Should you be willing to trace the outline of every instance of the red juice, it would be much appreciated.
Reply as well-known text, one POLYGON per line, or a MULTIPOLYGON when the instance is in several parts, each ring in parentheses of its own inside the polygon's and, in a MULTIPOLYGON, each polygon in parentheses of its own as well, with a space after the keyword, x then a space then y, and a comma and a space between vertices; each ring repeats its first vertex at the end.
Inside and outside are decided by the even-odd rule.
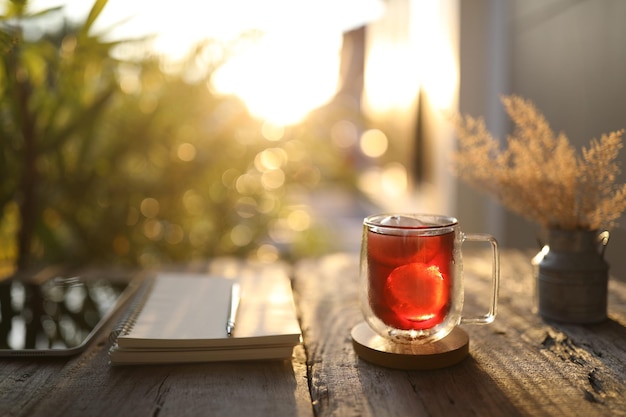
POLYGON ((453 258, 455 235, 454 231, 435 236, 397 235, 381 234, 369 231, 367 240, 369 303, 374 314, 387 325, 400 330, 423 330, 431 328, 442 322, 447 315, 451 301, 453 273, 453 258))

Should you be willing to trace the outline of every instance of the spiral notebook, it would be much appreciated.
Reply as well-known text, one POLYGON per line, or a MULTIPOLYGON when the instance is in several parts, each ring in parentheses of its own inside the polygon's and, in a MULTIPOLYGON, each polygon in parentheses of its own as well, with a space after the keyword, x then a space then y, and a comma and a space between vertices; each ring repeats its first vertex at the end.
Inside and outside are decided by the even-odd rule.
POLYGON ((123 320, 112 334, 113 343, 109 351, 109 357, 112 365, 133 364, 199 362, 291 358, 293 347, 301 342, 301 333, 297 319, 290 282, 287 276, 249 276, 236 279, 200 274, 169 273, 158 275, 147 283, 144 294, 139 297, 129 316, 123 320), (234 300, 232 291, 234 282, 240 285, 240 297, 232 333, 228 336, 227 327, 234 300))

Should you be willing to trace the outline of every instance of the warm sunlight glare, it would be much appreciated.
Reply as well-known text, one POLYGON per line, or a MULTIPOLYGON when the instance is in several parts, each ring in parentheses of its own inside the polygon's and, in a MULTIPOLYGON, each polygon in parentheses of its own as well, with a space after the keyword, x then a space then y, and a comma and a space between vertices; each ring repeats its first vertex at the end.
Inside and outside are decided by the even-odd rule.
MULTIPOLYGON (((379 17, 384 9, 382 0, 231 0, 227 1, 207 0, 178 0, 174 2, 151 0, 109 0, 96 26, 103 31, 115 26, 115 37, 125 39, 147 35, 155 35, 152 44, 153 51, 175 60, 184 57, 194 43, 207 38, 226 41, 235 39, 243 33, 254 30, 265 34, 219 71, 213 87, 216 91, 241 97, 253 115, 277 125, 288 125, 298 122, 309 112, 327 102, 335 93, 338 82, 340 51, 343 32, 356 28, 379 17)), ((93 2, 85 0, 32 0, 36 9, 64 5, 66 14, 75 20, 87 14, 93 2)))
POLYGON ((426 57, 422 65, 421 77, 422 81, 422 87, 436 109, 449 109, 453 102, 459 83, 458 62, 456 49, 451 38, 450 26, 445 24, 446 12, 444 4, 439 2, 418 2, 413 12, 415 19, 415 30, 413 34, 414 38, 420 45, 421 56, 426 57))
POLYGON ((387 42, 381 41, 371 45, 366 62, 367 70, 365 82, 367 91, 367 103, 374 111, 383 112, 406 108, 411 105, 419 88, 419 57, 411 52, 411 46, 406 43, 402 43, 397 40, 390 40, 387 42))
POLYGON ((407 3, 403 8, 398 6, 388 14, 387 19, 371 24, 371 32, 376 34, 368 41, 368 52, 366 63, 365 84, 366 88, 365 107, 373 113, 382 113, 410 108, 417 96, 420 89, 424 90, 436 108, 443 109, 448 108, 451 104, 458 85, 458 64, 449 31, 449 26, 442 21, 447 17, 443 3, 438 1, 416 1, 407 3), (391 30, 394 24, 398 25, 396 30, 391 30))
POLYGON ((309 111, 326 103, 334 94, 337 86, 341 43, 341 34, 327 35, 309 32, 290 34, 277 32, 263 36, 250 48, 230 61, 216 73, 214 81, 214 86, 217 92, 237 95, 242 98, 253 115, 278 125, 288 125, 296 123, 303 119, 309 111))

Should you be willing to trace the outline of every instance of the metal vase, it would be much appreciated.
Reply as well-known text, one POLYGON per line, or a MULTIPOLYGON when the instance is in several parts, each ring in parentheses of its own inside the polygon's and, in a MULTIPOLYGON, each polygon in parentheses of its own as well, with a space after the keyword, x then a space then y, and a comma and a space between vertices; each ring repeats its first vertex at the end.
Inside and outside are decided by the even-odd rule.
POLYGON ((537 257, 537 305, 539 314, 545 319, 568 323, 586 324, 600 322, 607 319, 607 302, 609 265, 604 258, 604 250, 608 241, 608 232, 603 232, 583 230, 549 230, 548 244, 537 257))

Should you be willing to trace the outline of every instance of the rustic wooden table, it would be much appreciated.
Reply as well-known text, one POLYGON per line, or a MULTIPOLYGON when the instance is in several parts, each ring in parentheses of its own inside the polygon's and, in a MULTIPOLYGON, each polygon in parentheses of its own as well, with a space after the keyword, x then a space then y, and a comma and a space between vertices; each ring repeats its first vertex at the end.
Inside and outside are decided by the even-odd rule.
MULTIPOLYGON (((362 320, 358 304, 358 258, 352 254, 339 254, 300 262, 292 269, 294 290, 305 343, 295 349, 292 361, 117 367, 110 367, 107 356, 108 341, 105 335, 81 355, 68 359, 0 359, 0 416, 262 416, 586 416, 626 416, 626 283, 611 280, 610 285, 609 320, 603 324, 583 326, 546 323, 531 312, 532 300, 530 254, 517 251, 504 251, 501 260, 502 267, 499 314, 493 325, 464 327, 470 336, 470 356, 458 365, 443 370, 423 371, 392 370, 369 364, 356 356, 351 345, 350 329, 362 320)), ((485 253, 465 257, 467 297, 466 304, 469 310, 484 305, 489 285, 489 256, 485 253)), ((209 270, 233 275, 261 269, 268 273, 286 273, 283 265, 251 265, 242 261, 222 260, 211 264, 189 266, 194 272, 209 270)))

